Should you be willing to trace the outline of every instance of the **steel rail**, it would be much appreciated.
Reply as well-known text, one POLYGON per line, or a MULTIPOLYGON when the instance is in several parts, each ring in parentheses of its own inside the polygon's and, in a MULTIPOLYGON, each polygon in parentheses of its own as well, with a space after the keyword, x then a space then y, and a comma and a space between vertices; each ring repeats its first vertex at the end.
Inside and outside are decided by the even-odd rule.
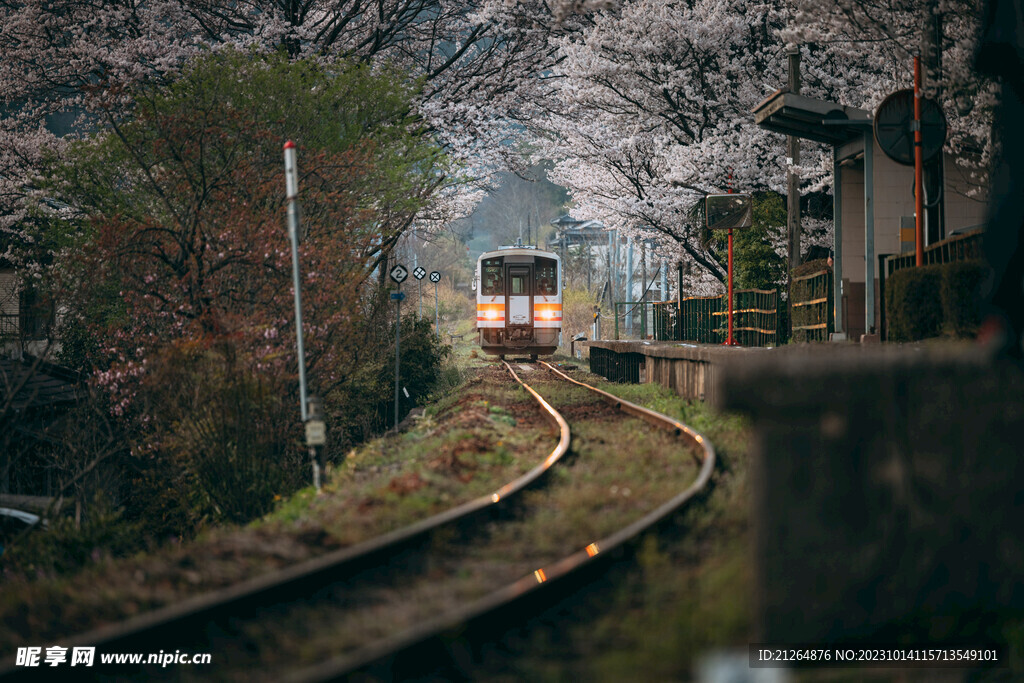
MULTIPOLYGON (((401 546, 426 535, 445 525, 460 521, 493 507, 534 483, 568 452, 572 434, 566 420, 536 392, 519 378, 508 363, 504 363, 511 376, 534 397, 559 429, 559 442, 544 460, 523 474, 492 492, 407 526, 289 567, 262 575, 118 622, 83 633, 56 640, 60 646, 117 646, 126 651, 124 644, 159 634, 164 650, 173 643, 176 632, 193 635, 195 624, 213 620, 222 614, 248 606, 257 606, 283 594, 301 595, 340 579, 336 572, 344 567, 369 560, 386 550, 401 546)), ((13 656, 0 660, 0 679, 6 680, 31 674, 35 670, 17 666, 13 656)))
POLYGON ((596 393, 611 403, 617 408, 649 422, 660 427, 674 429, 676 436, 685 435, 691 439, 704 451, 703 458, 696 458, 699 463, 708 459, 714 461, 715 455, 713 447, 704 435, 682 422, 671 417, 633 403, 570 377, 545 361, 538 362, 563 379, 596 393))
MULTIPOLYGON (((675 432, 676 436, 685 436, 700 448, 701 454, 697 459, 700 469, 696 478, 688 487, 640 519, 601 539, 584 544, 581 549, 485 596, 462 608, 451 611, 391 637, 377 641, 356 651, 293 673, 286 681, 306 683, 338 679, 398 656, 405 651, 505 607, 610 556, 615 556, 614 552, 674 514, 678 509, 706 486, 715 467, 716 453, 710 440, 698 431, 671 417, 632 403, 599 389, 569 377, 546 362, 539 362, 562 378, 597 393, 626 412, 675 432)), ((534 396, 547 405, 531 388, 526 387, 534 396)), ((502 360, 511 373, 515 375, 508 363, 502 360)))

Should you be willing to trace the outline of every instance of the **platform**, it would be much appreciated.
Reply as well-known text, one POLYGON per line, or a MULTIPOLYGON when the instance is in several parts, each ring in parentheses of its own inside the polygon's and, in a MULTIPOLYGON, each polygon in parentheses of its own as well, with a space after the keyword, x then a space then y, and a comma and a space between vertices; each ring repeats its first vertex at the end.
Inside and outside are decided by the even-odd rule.
POLYGON ((714 400, 716 369, 733 359, 751 356, 761 356, 773 350, 762 348, 732 347, 684 342, 594 340, 576 343, 577 347, 583 349, 584 357, 589 357, 591 371, 615 382, 638 383, 656 382, 672 389, 680 396, 693 400, 714 400))

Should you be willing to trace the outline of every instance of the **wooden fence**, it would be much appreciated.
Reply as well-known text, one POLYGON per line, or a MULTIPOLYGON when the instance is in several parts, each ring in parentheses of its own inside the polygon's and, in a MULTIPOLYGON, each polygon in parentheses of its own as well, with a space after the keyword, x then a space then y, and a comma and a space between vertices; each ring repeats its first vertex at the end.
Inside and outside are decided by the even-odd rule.
POLYGON ((793 341, 799 342, 810 341, 828 341, 834 329, 833 312, 833 276, 831 270, 827 269, 813 273, 792 278, 791 283, 793 334, 793 341))

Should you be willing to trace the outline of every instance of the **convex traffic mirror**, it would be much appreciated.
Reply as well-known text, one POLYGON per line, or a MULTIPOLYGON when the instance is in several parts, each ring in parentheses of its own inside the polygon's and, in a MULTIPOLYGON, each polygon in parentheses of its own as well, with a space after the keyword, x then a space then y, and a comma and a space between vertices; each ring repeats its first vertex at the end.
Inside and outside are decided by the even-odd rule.
POLYGON ((752 226, 752 200, 750 194, 721 194, 719 195, 707 195, 705 199, 705 209, 706 225, 709 230, 721 229, 748 228, 752 226))

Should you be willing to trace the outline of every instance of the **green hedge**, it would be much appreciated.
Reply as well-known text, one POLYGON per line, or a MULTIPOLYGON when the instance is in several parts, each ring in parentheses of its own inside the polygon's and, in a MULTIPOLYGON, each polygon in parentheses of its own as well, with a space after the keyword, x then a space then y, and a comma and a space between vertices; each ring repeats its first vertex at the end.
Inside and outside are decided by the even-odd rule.
POLYGON ((981 321, 981 285, 988 275, 988 267, 980 260, 953 262, 944 266, 941 295, 945 321, 947 329, 959 337, 975 337, 981 321))
POLYGON ((980 260, 959 262, 902 269, 893 274, 886 284, 885 301, 889 341, 914 341, 938 336, 944 332, 958 336, 970 336, 975 332, 980 320, 980 300, 977 288, 985 276, 986 267, 980 260))

